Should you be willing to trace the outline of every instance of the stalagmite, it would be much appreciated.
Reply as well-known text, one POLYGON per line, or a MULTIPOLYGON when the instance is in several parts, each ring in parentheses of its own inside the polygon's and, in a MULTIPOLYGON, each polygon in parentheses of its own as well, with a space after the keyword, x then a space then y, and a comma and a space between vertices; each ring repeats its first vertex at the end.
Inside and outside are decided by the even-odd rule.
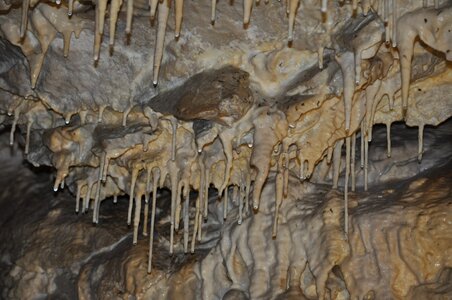
POLYGON ((355 84, 356 80, 355 71, 355 58, 353 52, 346 52, 336 56, 336 60, 341 68, 344 85, 343 86, 343 92, 345 119, 345 131, 348 132, 350 128, 351 112, 353 96, 355 91, 355 84))
POLYGON ((228 190, 229 190, 227 186, 224 190, 223 203, 224 204, 223 207, 223 219, 226 220, 228 211, 228 190))
POLYGON ((293 41, 293 34, 295 21, 296 13, 298 8, 299 2, 299 0, 289 0, 289 21, 288 40, 289 42, 293 41))
POLYGON ((338 186, 339 174, 340 176, 341 157, 342 147, 344 143, 344 139, 340 139, 342 140, 337 141, 334 147, 333 162, 333 187, 335 190, 338 186))
POLYGON ((345 176, 344 191, 344 229, 346 237, 348 237, 348 191, 349 185, 350 165, 350 158, 351 144, 350 137, 346 137, 346 162, 345 160, 346 168, 345 176))
POLYGON ((114 43, 115 36, 116 26, 117 21, 119 12, 122 4, 122 0, 112 0, 110 6, 110 31, 109 36, 110 34, 110 39, 109 43, 110 47, 113 47, 114 43))
POLYGON ((354 193, 355 192, 356 186, 356 173, 355 175, 356 170, 355 166, 356 154, 356 133, 353 133, 352 137, 351 146, 351 166, 350 170, 351 174, 351 189, 354 193))
POLYGON ((252 7, 253 5, 253 1, 255 0, 244 0, 244 17, 243 22, 245 25, 249 23, 251 14, 252 7))
POLYGON ((152 206, 150 232, 149 237, 150 235, 149 244, 149 252, 148 269, 148 273, 150 273, 152 269, 152 260, 153 248, 154 232, 155 222, 156 206, 157 192, 157 188, 160 177, 160 171, 156 168, 155 167, 152 171, 153 184, 152 185, 152 206))
POLYGON ((423 151, 423 140, 424 124, 420 124, 418 130, 418 162, 420 162, 422 161, 423 151))
POLYGON ((125 31, 127 35, 130 35, 131 31, 132 22, 133 18, 133 10, 134 0, 127 0, 127 14, 126 29, 125 31))
POLYGON ((141 209, 142 196, 141 194, 137 194, 135 198, 135 209, 134 213, 133 230, 133 243, 134 245, 137 244, 138 235, 139 223, 140 223, 141 209))
POLYGON ((181 27, 183 16, 183 12, 184 0, 175 0, 175 36, 177 39, 180 35, 181 27))
POLYGON ((22 3, 22 16, 20 30, 20 37, 23 38, 24 38, 27 30, 28 19, 28 15, 30 0, 23 0, 22 3))
POLYGON ((127 224, 130 225, 131 225, 132 213, 133 205, 133 201, 135 194, 134 189, 135 191, 135 186, 139 171, 139 169, 135 167, 134 167, 132 171, 131 178, 130 190, 129 195, 129 204, 128 211, 127 224))
POLYGON ((164 45, 166 29, 169 15, 169 0, 164 0, 162 4, 159 6, 158 15, 158 28, 154 56, 154 65, 153 84, 156 86, 158 83, 159 74, 160 66, 162 61, 164 45))
POLYGON ((278 224, 279 208, 282 202, 283 194, 283 180, 284 180, 282 172, 278 172, 276 179, 275 200, 275 207, 274 218, 272 234, 273 237, 276 237, 277 233, 278 224))
POLYGON ((390 158, 391 156, 391 123, 387 123, 386 126, 387 132, 386 137, 387 135, 387 157, 390 158))

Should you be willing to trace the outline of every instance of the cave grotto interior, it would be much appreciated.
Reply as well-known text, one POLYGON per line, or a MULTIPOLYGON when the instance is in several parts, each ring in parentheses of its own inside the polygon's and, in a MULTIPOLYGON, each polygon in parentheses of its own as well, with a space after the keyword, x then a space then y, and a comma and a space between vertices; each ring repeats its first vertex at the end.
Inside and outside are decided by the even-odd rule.
POLYGON ((0 299, 403 299, 452 299, 452 0, 53 0, 0 0, 0 299))

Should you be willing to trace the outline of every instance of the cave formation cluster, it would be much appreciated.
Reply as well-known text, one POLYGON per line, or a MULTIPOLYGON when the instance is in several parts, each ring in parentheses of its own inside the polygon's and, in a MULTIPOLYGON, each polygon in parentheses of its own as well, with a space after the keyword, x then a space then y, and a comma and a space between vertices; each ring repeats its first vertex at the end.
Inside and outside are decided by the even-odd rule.
MULTIPOLYGON (((452 115, 452 5, 450 1, 365 0, 341 1, 286 0, 282 2, 245 0, 241 3, 169 1, 115 0, 76 1, 0 0, 0 47, 3 58, 0 62, 0 117, 3 124, 11 126, 10 141, 12 146, 18 127, 27 160, 36 166, 48 165, 56 169, 54 191, 66 187, 75 195, 75 212, 92 213, 92 223, 99 223, 102 201, 128 196, 127 223, 133 227, 133 244, 137 243, 140 235, 149 236, 148 270, 151 274, 157 195, 161 189, 171 190, 169 254, 173 254, 180 244, 184 253, 194 252, 203 235, 203 226, 209 214, 209 201, 213 192, 221 202, 224 221, 231 216, 238 225, 252 215, 256 217, 271 204, 271 238, 277 239, 281 204, 292 199, 295 190, 304 183, 324 182, 329 175, 338 202, 331 202, 337 212, 336 239, 346 244, 350 238, 349 193, 369 189, 369 153, 375 124, 386 125, 387 157, 391 157, 391 128, 397 121, 418 129, 418 147, 410 150, 422 161, 424 127, 441 125, 452 115)), ((323 299, 328 275, 332 268, 344 261, 346 255, 329 256, 327 266, 318 272, 311 266, 316 279, 316 296, 323 299)), ((405 296, 407 290, 394 288, 405 296)))

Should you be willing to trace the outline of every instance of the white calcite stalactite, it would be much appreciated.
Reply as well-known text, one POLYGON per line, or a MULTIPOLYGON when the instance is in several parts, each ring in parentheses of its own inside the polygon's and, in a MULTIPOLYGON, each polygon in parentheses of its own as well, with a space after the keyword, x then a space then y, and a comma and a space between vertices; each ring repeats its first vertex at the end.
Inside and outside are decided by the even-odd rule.
POLYGON ((333 162, 333 187, 334 189, 338 188, 338 184, 340 172, 341 164, 341 160, 342 154, 341 156, 342 151, 342 147, 344 143, 344 139, 340 139, 342 140, 337 141, 334 147, 333 162))
POLYGON ((217 0, 211 0, 211 24, 214 25, 216 18, 216 8, 217 0))
POLYGON ((110 6, 110 29, 109 36, 110 34, 110 39, 109 43, 110 47, 113 47, 115 38, 116 26, 118 18, 118 15, 120 11, 122 3, 122 0, 112 0, 110 6))
POLYGON ((188 189, 185 193, 184 206, 183 219, 184 227, 183 231, 184 237, 184 253, 188 253, 188 249, 189 231, 189 215, 190 203, 189 205, 190 197, 190 192, 188 189))
POLYGON ((243 22, 245 25, 249 23, 250 21, 251 13, 254 0, 244 0, 244 13, 243 22))
POLYGON ((420 124, 418 130, 418 162, 420 162, 422 161, 423 151, 424 153, 423 146, 423 142, 424 128, 424 124, 420 124))
POLYGON ((391 123, 387 123, 386 126, 387 134, 386 132, 387 140, 387 157, 390 158, 391 156, 391 123))
POLYGON ((284 180, 283 175, 280 171, 276 176, 275 189, 275 208, 273 225, 272 234, 273 237, 276 237, 277 233, 278 226, 279 206, 280 208, 283 198, 283 188, 284 180))
POLYGON ((289 17, 289 21, 288 40, 289 42, 293 41, 294 24, 295 24, 296 13, 298 9, 299 4, 299 0, 288 0, 289 2, 288 11, 289 17))
POLYGON ((356 80, 355 71, 355 55, 351 52, 346 52, 335 56, 336 60, 341 68, 344 85, 343 86, 343 95, 345 110, 344 108, 345 116, 345 129, 347 133, 350 128, 351 117, 351 113, 353 97, 355 90, 355 84, 356 80))
POLYGON ((224 190, 223 195, 223 219, 225 220, 227 219, 228 209, 228 201, 229 203, 228 190, 229 190, 227 186, 224 190))
POLYGON ((127 0, 127 14, 126 29, 125 31, 127 35, 130 35, 131 31, 132 24, 133 18, 133 12, 134 4, 134 0, 127 0))
POLYGON ((133 200, 135 196, 135 187, 137 178, 139 173, 139 169, 135 167, 134 167, 131 174, 130 188, 129 197, 129 202, 128 211, 127 224, 131 226, 132 216, 133 204, 133 200))
POLYGON ((142 196, 141 194, 137 194, 135 197, 135 207, 133 225, 133 243, 134 245, 137 244, 138 238, 138 231, 140 222, 141 212, 142 196))
POLYGON ((28 14, 29 10, 30 0, 23 0, 22 3, 22 16, 20 30, 20 37, 23 38, 24 38, 27 30, 28 20, 28 14))
POLYGON ((407 13, 398 19, 397 26, 396 35, 398 43, 398 47, 401 68, 402 90, 402 108, 405 114, 408 107, 409 92, 411 76, 411 66, 414 50, 414 43, 417 37, 426 44, 436 50, 446 54, 446 60, 452 61, 452 40, 450 37, 450 25, 452 21, 452 7, 449 7, 439 10, 433 8, 419 9, 415 11, 407 13))
POLYGON ((158 168, 154 168, 153 170, 152 168, 152 177, 153 181, 152 186, 152 198, 151 219, 150 231, 149 237, 150 235, 149 242, 148 264, 148 272, 149 274, 152 270, 152 264, 154 233, 155 224, 156 208, 157 190, 158 184, 160 177, 160 171, 158 168))
POLYGON ((351 138, 351 165, 350 170, 351 174, 351 191, 354 192, 355 192, 356 186, 356 168, 355 164, 356 158, 356 133, 353 133, 352 137, 351 138))
POLYGON ((175 36, 177 39, 180 35, 181 28, 183 16, 183 14, 184 0, 175 0, 175 36))
POLYGON ((349 204, 348 196, 349 184, 350 170, 351 156, 350 158, 351 152, 351 139, 350 137, 346 137, 346 158, 345 162, 346 166, 344 186, 344 230, 347 237, 348 235, 349 228, 348 211, 348 202, 349 204))
POLYGON ((159 5, 158 12, 158 25, 154 56, 153 80, 153 84, 156 85, 158 84, 159 73, 163 55, 165 38, 167 24, 169 16, 169 11, 170 5, 169 0, 165 0, 159 5))
POLYGON ((257 171, 257 173, 254 184, 253 199, 253 207, 256 211, 259 206, 262 189, 265 182, 268 176, 270 165, 271 155, 275 146, 287 135, 288 128, 288 124, 284 114, 280 112, 271 113, 263 112, 253 121, 255 130, 254 135, 254 144, 255 144, 251 159, 251 165, 255 167, 257 171))

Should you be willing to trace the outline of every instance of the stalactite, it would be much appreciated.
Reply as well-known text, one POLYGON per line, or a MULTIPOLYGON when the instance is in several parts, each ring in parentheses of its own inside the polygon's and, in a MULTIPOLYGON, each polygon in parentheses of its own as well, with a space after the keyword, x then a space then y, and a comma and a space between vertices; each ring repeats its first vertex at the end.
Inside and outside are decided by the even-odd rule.
POLYGON ((133 243, 134 245, 137 244, 138 236, 138 232, 141 214, 141 208, 142 196, 141 194, 137 194, 135 197, 135 207, 133 225, 133 243))
POLYGON ((345 142, 341 139, 342 140, 337 141, 334 147, 333 162, 333 187, 335 190, 338 186, 339 174, 340 176, 341 157, 342 147, 344 143, 345 142))
POLYGON ((364 190, 367 191, 368 187, 368 145, 369 143, 366 137, 364 139, 364 190))
POLYGON ((26 137, 25 148, 24 153, 27 155, 29 153, 30 137, 30 132, 33 124, 33 120, 30 120, 30 118, 27 122, 26 137))
POLYGON ((418 162, 420 163, 422 161, 423 151, 423 140, 424 124, 420 124, 419 126, 418 133, 418 162))
POLYGON ((397 0, 392 0, 392 47, 397 47, 397 11, 398 13, 397 4, 397 0))
POLYGON ((275 186, 276 184, 275 193, 275 207, 274 218, 272 234, 273 237, 276 237, 277 233, 278 224, 279 208, 282 202, 283 194, 283 179, 284 181, 283 174, 279 172, 276 177, 276 181, 275 186))
POLYGON ((341 68, 344 85, 343 86, 343 92, 345 119, 345 131, 348 132, 350 128, 351 114, 352 102, 355 89, 356 76, 355 75, 355 58, 353 52, 346 52, 338 56, 336 56, 336 60, 341 68))
POLYGON ((133 12, 134 0, 127 0, 127 14, 126 29, 125 31, 127 35, 130 35, 131 31, 132 22, 133 18, 133 12))
POLYGON ((175 36, 177 39, 180 35, 182 21, 183 15, 183 10, 184 0, 175 0, 175 36))
POLYGON ((116 26, 117 21, 119 12, 122 4, 122 0, 112 0, 110 6, 110 29, 109 36, 110 34, 110 39, 109 43, 110 47, 113 47, 114 43, 115 36, 116 26))
POLYGON ((245 196, 245 188, 243 184, 241 184, 240 188, 239 205, 239 214, 237 223, 240 225, 243 221, 243 200, 245 196))
POLYGON ((355 165, 356 155, 356 133, 353 133, 351 139, 351 165, 350 169, 351 175, 351 189, 354 193, 355 192, 356 186, 356 169, 355 165))
POLYGON ((135 186, 139 171, 139 169, 135 167, 134 167, 132 171, 131 178, 130 190, 129 195, 129 204, 128 211, 127 224, 130 225, 131 225, 132 212, 133 206, 133 201, 135 194, 135 186))
POLYGON ((387 157, 390 158, 391 156, 391 123, 387 123, 386 126, 386 130, 387 130, 386 134, 387 138, 387 157))
POLYGON ((171 226, 170 233, 170 246, 169 253, 173 255, 173 248, 175 225, 175 213, 176 207, 177 197, 181 197, 180 196, 178 192, 179 180, 180 176, 179 173, 179 169, 174 161, 170 161, 168 164, 170 172, 171 192, 171 213, 170 222, 171 226))
POLYGON ((99 168, 99 172, 97 180, 97 187, 96 191, 94 208, 93 219, 93 223, 98 223, 98 219, 100 202, 100 193, 103 174, 105 165, 106 157, 106 152, 103 152, 100 158, 99 168))
POLYGON ((27 30, 28 20, 28 14, 30 2, 30 0, 23 0, 22 3, 22 16, 20 30, 20 37, 23 39, 25 36, 27 30))
POLYGON ((159 1, 160 0, 150 0, 150 16, 152 20, 155 18, 155 13, 156 15, 157 8, 159 1))
POLYGON ((151 193, 150 186, 151 182, 151 176, 152 168, 148 167, 146 170, 146 177, 145 196, 145 206, 144 210, 143 229, 143 235, 146 236, 147 236, 148 219, 149 209, 149 197, 151 193))
POLYGON ((244 15, 243 22, 245 25, 249 23, 251 14, 252 7, 253 5, 253 1, 255 0, 244 0, 244 15))
POLYGON ((289 42, 293 41, 293 36, 294 26, 296 14, 298 8, 299 2, 299 0, 288 0, 289 2, 289 23, 288 40, 289 42))
POLYGON ((74 0, 68 0, 68 14, 69 18, 71 15, 72 17, 73 11, 74 0))
POLYGON ((150 273, 152 269, 152 262, 153 248, 154 232, 155 222, 156 206, 157 192, 157 188, 160 176, 160 171, 156 168, 155 167, 152 171, 152 177, 153 181, 152 188, 152 204, 150 232, 149 237, 150 235, 149 244, 149 251, 148 258, 149 256, 148 265, 148 273, 150 273))
POLYGON ((228 212, 228 188, 227 186, 224 190, 223 203, 223 219, 226 220, 228 212))
POLYGON ((166 29, 169 15, 169 0, 165 0, 159 7, 158 14, 158 26, 156 42, 155 47, 154 61, 154 65, 153 84, 156 85, 158 84, 159 73, 160 67, 162 61, 164 45, 166 29))
POLYGON ((348 193, 349 185, 350 167, 351 157, 350 159, 351 144, 350 137, 346 137, 346 159, 345 163, 346 165, 344 189, 344 229, 346 237, 348 237, 348 193))
POLYGON ((188 251, 189 228, 189 212, 190 204, 189 206, 190 197, 190 193, 189 188, 185 188, 189 190, 186 193, 185 191, 184 210, 183 214, 184 228, 184 253, 187 253, 188 251))
POLYGON ((76 202, 75 211, 77 213, 79 212, 80 202, 81 190, 82 186, 81 184, 77 182, 77 188, 75 202, 76 202))
POLYGON ((211 0, 211 24, 214 25, 216 18, 216 4, 217 0, 211 0))

